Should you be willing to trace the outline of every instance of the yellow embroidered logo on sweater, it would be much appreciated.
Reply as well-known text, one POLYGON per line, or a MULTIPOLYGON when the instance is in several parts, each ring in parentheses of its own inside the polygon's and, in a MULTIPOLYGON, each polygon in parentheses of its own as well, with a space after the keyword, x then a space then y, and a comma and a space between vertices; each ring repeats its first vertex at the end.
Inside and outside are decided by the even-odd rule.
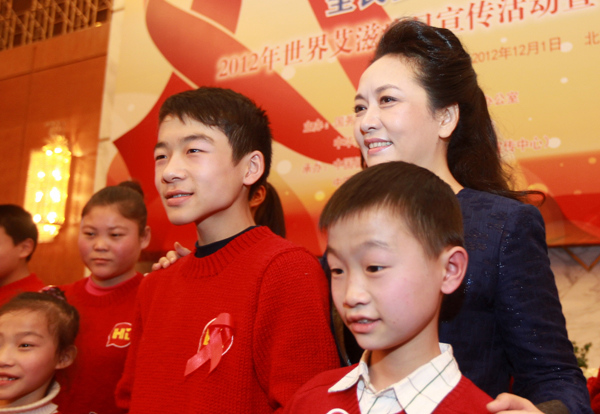
POLYGON ((130 345, 130 335, 132 327, 132 324, 128 322, 122 322, 116 324, 113 328, 108 336, 107 347, 112 346, 119 348, 124 348, 130 345))

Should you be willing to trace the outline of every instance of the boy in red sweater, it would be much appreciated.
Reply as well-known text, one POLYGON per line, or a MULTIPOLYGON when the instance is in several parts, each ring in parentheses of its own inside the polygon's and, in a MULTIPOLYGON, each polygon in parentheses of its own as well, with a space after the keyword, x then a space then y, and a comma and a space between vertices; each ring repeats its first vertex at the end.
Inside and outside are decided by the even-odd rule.
POLYGON ((318 262, 309 252, 273 234, 267 227, 255 226, 248 202, 248 195, 267 180, 271 161, 271 133, 265 113, 246 97, 228 89, 203 87, 197 90, 180 93, 167 99, 160 110, 158 140, 155 149, 155 183, 170 221, 178 226, 194 222, 199 236, 195 251, 166 269, 151 273, 141 283, 137 297, 131 344, 123 376, 117 388, 117 403, 135 413, 193 412, 272 413, 281 408, 301 385, 321 371, 339 366, 339 359, 329 327, 328 289, 326 279, 318 262))
POLYGON ((325 207, 320 220, 320 228, 328 233, 327 261, 332 273, 332 296, 339 314, 365 352, 360 362, 355 365, 322 373, 303 386, 286 407, 286 413, 485 413, 489 413, 485 405, 493 400, 461 374, 450 345, 438 343, 438 319, 443 296, 459 288, 467 267, 467 254, 463 246, 462 220, 459 204, 450 187, 430 171, 414 165, 401 162, 390 162, 372 167, 352 177, 336 191, 325 207))
POLYGON ((2 204, 0 208, 0 305, 5 303, 18 293, 29 291, 38 291, 45 285, 37 276, 29 271, 28 264, 36 248, 38 237, 38 231, 30 213, 19 206, 10 204, 2 204))

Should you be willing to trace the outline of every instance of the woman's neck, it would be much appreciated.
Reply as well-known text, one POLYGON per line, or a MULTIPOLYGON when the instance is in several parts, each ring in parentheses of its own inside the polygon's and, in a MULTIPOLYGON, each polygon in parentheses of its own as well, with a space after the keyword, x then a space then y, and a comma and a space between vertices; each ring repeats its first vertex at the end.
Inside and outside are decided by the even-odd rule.
POLYGON ((451 187, 454 193, 457 194, 463 187, 454 177, 450 171, 447 164, 445 162, 442 167, 429 169, 434 173, 451 187))

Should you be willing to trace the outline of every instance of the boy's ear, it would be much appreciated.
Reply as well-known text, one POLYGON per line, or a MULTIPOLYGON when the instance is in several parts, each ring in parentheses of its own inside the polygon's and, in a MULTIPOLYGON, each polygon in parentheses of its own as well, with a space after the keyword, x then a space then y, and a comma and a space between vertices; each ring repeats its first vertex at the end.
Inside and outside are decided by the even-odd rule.
POLYGON ((243 183, 248 186, 252 185, 260 179, 264 172, 265 168, 264 162, 264 158, 263 154, 259 151, 255 150, 246 156, 248 161, 243 183))
POLYGON ((28 238, 18 243, 19 251, 19 258, 21 259, 25 259, 30 256, 33 251, 35 247, 35 244, 33 240, 34 239, 28 238))
POLYGON ((145 249, 149 244, 151 240, 151 228, 148 226, 146 226, 142 235, 140 238, 141 250, 145 249))
POLYGON ((71 345, 60 355, 56 365, 55 369, 62 369, 66 368, 71 365, 74 361, 76 357, 77 353, 77 348, 75 345, 71 345))
POLYGON ((460 113, 458 104, 454 104, 440 110, 438 113, 440 124, 439 131, 439 135, 441 139, 449 138, 455 129, 459 121, 460 113))
POLYGON ((465 249, 460 246, 455 246, 446 249, 442 254, 442 259, 444 260, 445 272, 441 288, 442 293, 449 294, 455 291, 461 284, 466 272, 468 263, 468 255, 465 249))

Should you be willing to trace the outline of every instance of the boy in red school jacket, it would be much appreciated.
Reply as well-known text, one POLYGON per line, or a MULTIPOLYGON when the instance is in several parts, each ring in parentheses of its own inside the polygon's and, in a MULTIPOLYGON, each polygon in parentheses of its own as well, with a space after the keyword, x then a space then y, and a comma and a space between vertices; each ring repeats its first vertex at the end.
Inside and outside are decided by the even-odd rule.
POLYGON ((30 213, 17 205, 3 203, 0 207, 0 305, 5 303, 18 293, 29 291, 38 291, 45 285, 37 276, 29 271, 28 264, 36 248, 38 239, 38 231, 30 213))
POLYGON ((233 412, 272 413, 284 406, 295 391, 305 382, 321 371, 339 366, 339 360, 329 325, 328 291, 327 282, 318 262, 309 252, 273 234, 266 226, 255 226, 248 202, 248 195, 265 181, 270 170, 272 137, 265 113, 246 97, 228 89, 204 87, 167 98, 160 110, 158 140, 155 149, 155 183, 170 221, 178 226, 194 222, 199 236, 195 251, 168 268, 150 274, 142 282, 139 288, 132 331, 132 340, 123 376, 117 388, 117 403, 132 413, 162 413, 233 412))
POLYGON ((359 364, 322 373, 303 386, 286 407, 285 413, 405 413, 409 414, 450 413, 488 413, 486 406, 492 399, 461 374, 450 345, 438 342, 438 318, 443 297, 459 287, 466 270, 468 258, 464 248, 460 206, 450 187, 430 171, 414 165, 401 162, 389 162, 369 168, 352 177, 337 190, 324 208, 319 225, 328 235, 326 258, 331 272, 332 296, 339 314, 365 352, 359 364))

